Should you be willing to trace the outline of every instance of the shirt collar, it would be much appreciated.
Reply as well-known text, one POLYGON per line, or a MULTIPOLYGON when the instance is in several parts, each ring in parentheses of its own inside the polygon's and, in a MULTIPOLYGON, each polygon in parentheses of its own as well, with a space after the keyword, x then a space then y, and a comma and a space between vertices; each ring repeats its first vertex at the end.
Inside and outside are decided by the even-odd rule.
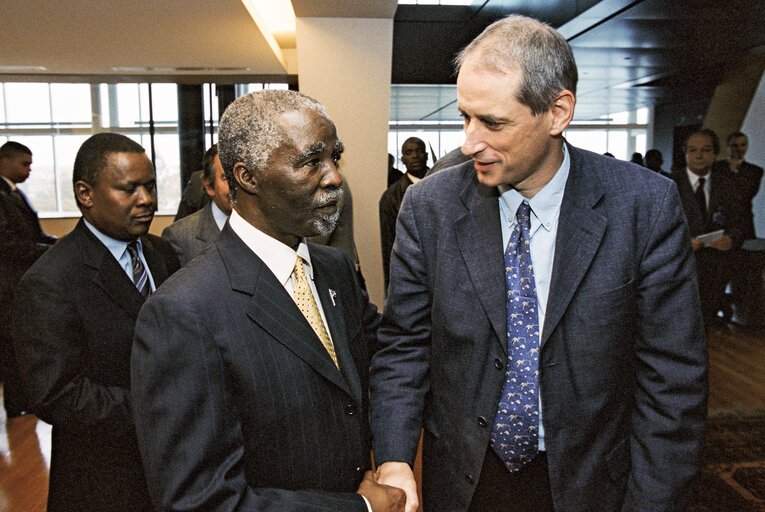
POLYGON ((12 191, 17 189, 17 188, 16 184, 9 179, 4 176, 0 176, 0 178, 1 178, 7 182, 10 187, 12 191))
POLYGON ((707 174, 703 176, 699 176, 690 170, 691 169, 686 168, 686 172, 692 186, 695 189, 697 183, 700 178, 705 178, 705 184, 709 182, 709 178, 711 177, 711 171, 707 173, 707 174))
MULTIPOLYGON (((533 198, 527 200, 532 210, 531 229, 532 234, 540 225, 549 231, 553 228, 555 219, 559 212, 567 180, 570 170, 570 159, 566 144, 563 144, 563 161, 553 177, 533 198)), ((511 226, 515 224, 515 214, 522 201, 526 200, 518 191, 506 184, 499 187, 501 193, 500 201, 504 214, 510 221, 511 226)))
POLYGON ((221 231, 228 217, 217 205, 214 201, 211 201, 211 205, 212 213, 214 220, 219 229, 221 231))
MULTIPOLYGON (((85 218, 82 218, 87 228, 102 242, 117 261, 121 261, 127 249, 128 242, 115 239, 103 233, 99 230, 85 218)), ((142 253, 142 248, 140 239, 137 239, 139 250, 139 254, 142 253)))
POLYGON ((305 240, 302 239, 296 251, 250 224, 233 209, 228 221, 232 229, 243 241, 267 266, 283 286, 286 284, 293 272, 297 256, 301 256, 307 264, 306 275, 309 279, 313 279, 313 275, 310 255, 305 240))

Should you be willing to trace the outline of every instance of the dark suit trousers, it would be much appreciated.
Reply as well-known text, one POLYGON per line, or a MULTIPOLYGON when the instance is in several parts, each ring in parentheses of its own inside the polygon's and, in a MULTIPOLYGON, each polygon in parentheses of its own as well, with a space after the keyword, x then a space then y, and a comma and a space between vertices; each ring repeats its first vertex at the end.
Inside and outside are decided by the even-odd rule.
POLYGON ((542 452, 533 460, 516 473, 509 472, 490 446, 487 450, 478 483, 468 512, 554 512, 552 500, 546 455, 542 452))

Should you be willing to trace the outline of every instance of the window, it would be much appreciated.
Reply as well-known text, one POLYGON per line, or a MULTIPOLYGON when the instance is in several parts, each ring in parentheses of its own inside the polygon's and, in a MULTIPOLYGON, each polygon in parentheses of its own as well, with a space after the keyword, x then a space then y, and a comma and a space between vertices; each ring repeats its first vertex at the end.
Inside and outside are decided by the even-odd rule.
MULTIPOLYGON (((391 88, 391 119, 389 123, 388 152, 396 157, 396 168, 404 169, 399 157, 402 144, 409 136, 415 136, 425 141, 429 154, 440 157, 464 143, 463 123, 458 114, 456 85, 403 85, 393 84, 391 88)), ((645 153, 649 146, 649 129, 650 109, 642 108, 635 111, 614 113, 601 121, 584 123, 572 122, 563 134, 567 140, 575 146, 598 153, 609 152, 619 159, 629 160, 633 152, 645 153)), ((432 155, 429 159, 429 165, 433 165, 432 155)))
MULTIPOLYGON (((104 131, 120 133, 130 137, 143 146, 150 157, 154 157, 158 188, 159 214, 174 214, 180 199, 180 148, 178 128, 178 102, 177 85, 173 83, 140 84, 134 83, 105 84, 65 83, 0 83, 0 145, 11 139, 28 146, 33 152, 32 172, 29 179, 20 186, 41 217, 53 217, 80 216, 72 192, 72 168, 76 153, 82 143, 93 133, 104 131), (154 136, 149 132, 153 121, 154 136)), ((213 119, 213 132, 205 139, 205 147, 209 147, 216 137, 218 113, 215 84, 203 84, 203 92, 206 118, 213 119)), ((236 96, 255 90, 270 88, 286 89, 288 84, 239 84, 235 86, 236 96)))

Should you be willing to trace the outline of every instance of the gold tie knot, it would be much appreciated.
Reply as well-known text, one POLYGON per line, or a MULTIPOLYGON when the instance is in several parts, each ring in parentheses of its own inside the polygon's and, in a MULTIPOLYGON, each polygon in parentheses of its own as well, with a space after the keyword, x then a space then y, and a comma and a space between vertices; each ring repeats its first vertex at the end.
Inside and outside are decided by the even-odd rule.
POLYGON ((337 367, 339 367, 336 355, 332 341, 329 337, 306 276, 304 269, 303 258, 298 255, 293 272, 295 277, 293 291, 293 297, 298 307, 322 343, 337 367))

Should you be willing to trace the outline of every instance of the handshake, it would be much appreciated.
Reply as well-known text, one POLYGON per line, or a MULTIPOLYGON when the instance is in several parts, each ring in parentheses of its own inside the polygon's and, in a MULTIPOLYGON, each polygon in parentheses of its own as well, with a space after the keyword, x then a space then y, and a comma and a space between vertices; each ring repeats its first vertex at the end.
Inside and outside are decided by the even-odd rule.
POLYGON ((402 462, 386 462, 379 467, 375 473, 368 470, 356 492, 366 498, 373 512, 416 512, 419 504, 415 480, 410 466, 402 462))

